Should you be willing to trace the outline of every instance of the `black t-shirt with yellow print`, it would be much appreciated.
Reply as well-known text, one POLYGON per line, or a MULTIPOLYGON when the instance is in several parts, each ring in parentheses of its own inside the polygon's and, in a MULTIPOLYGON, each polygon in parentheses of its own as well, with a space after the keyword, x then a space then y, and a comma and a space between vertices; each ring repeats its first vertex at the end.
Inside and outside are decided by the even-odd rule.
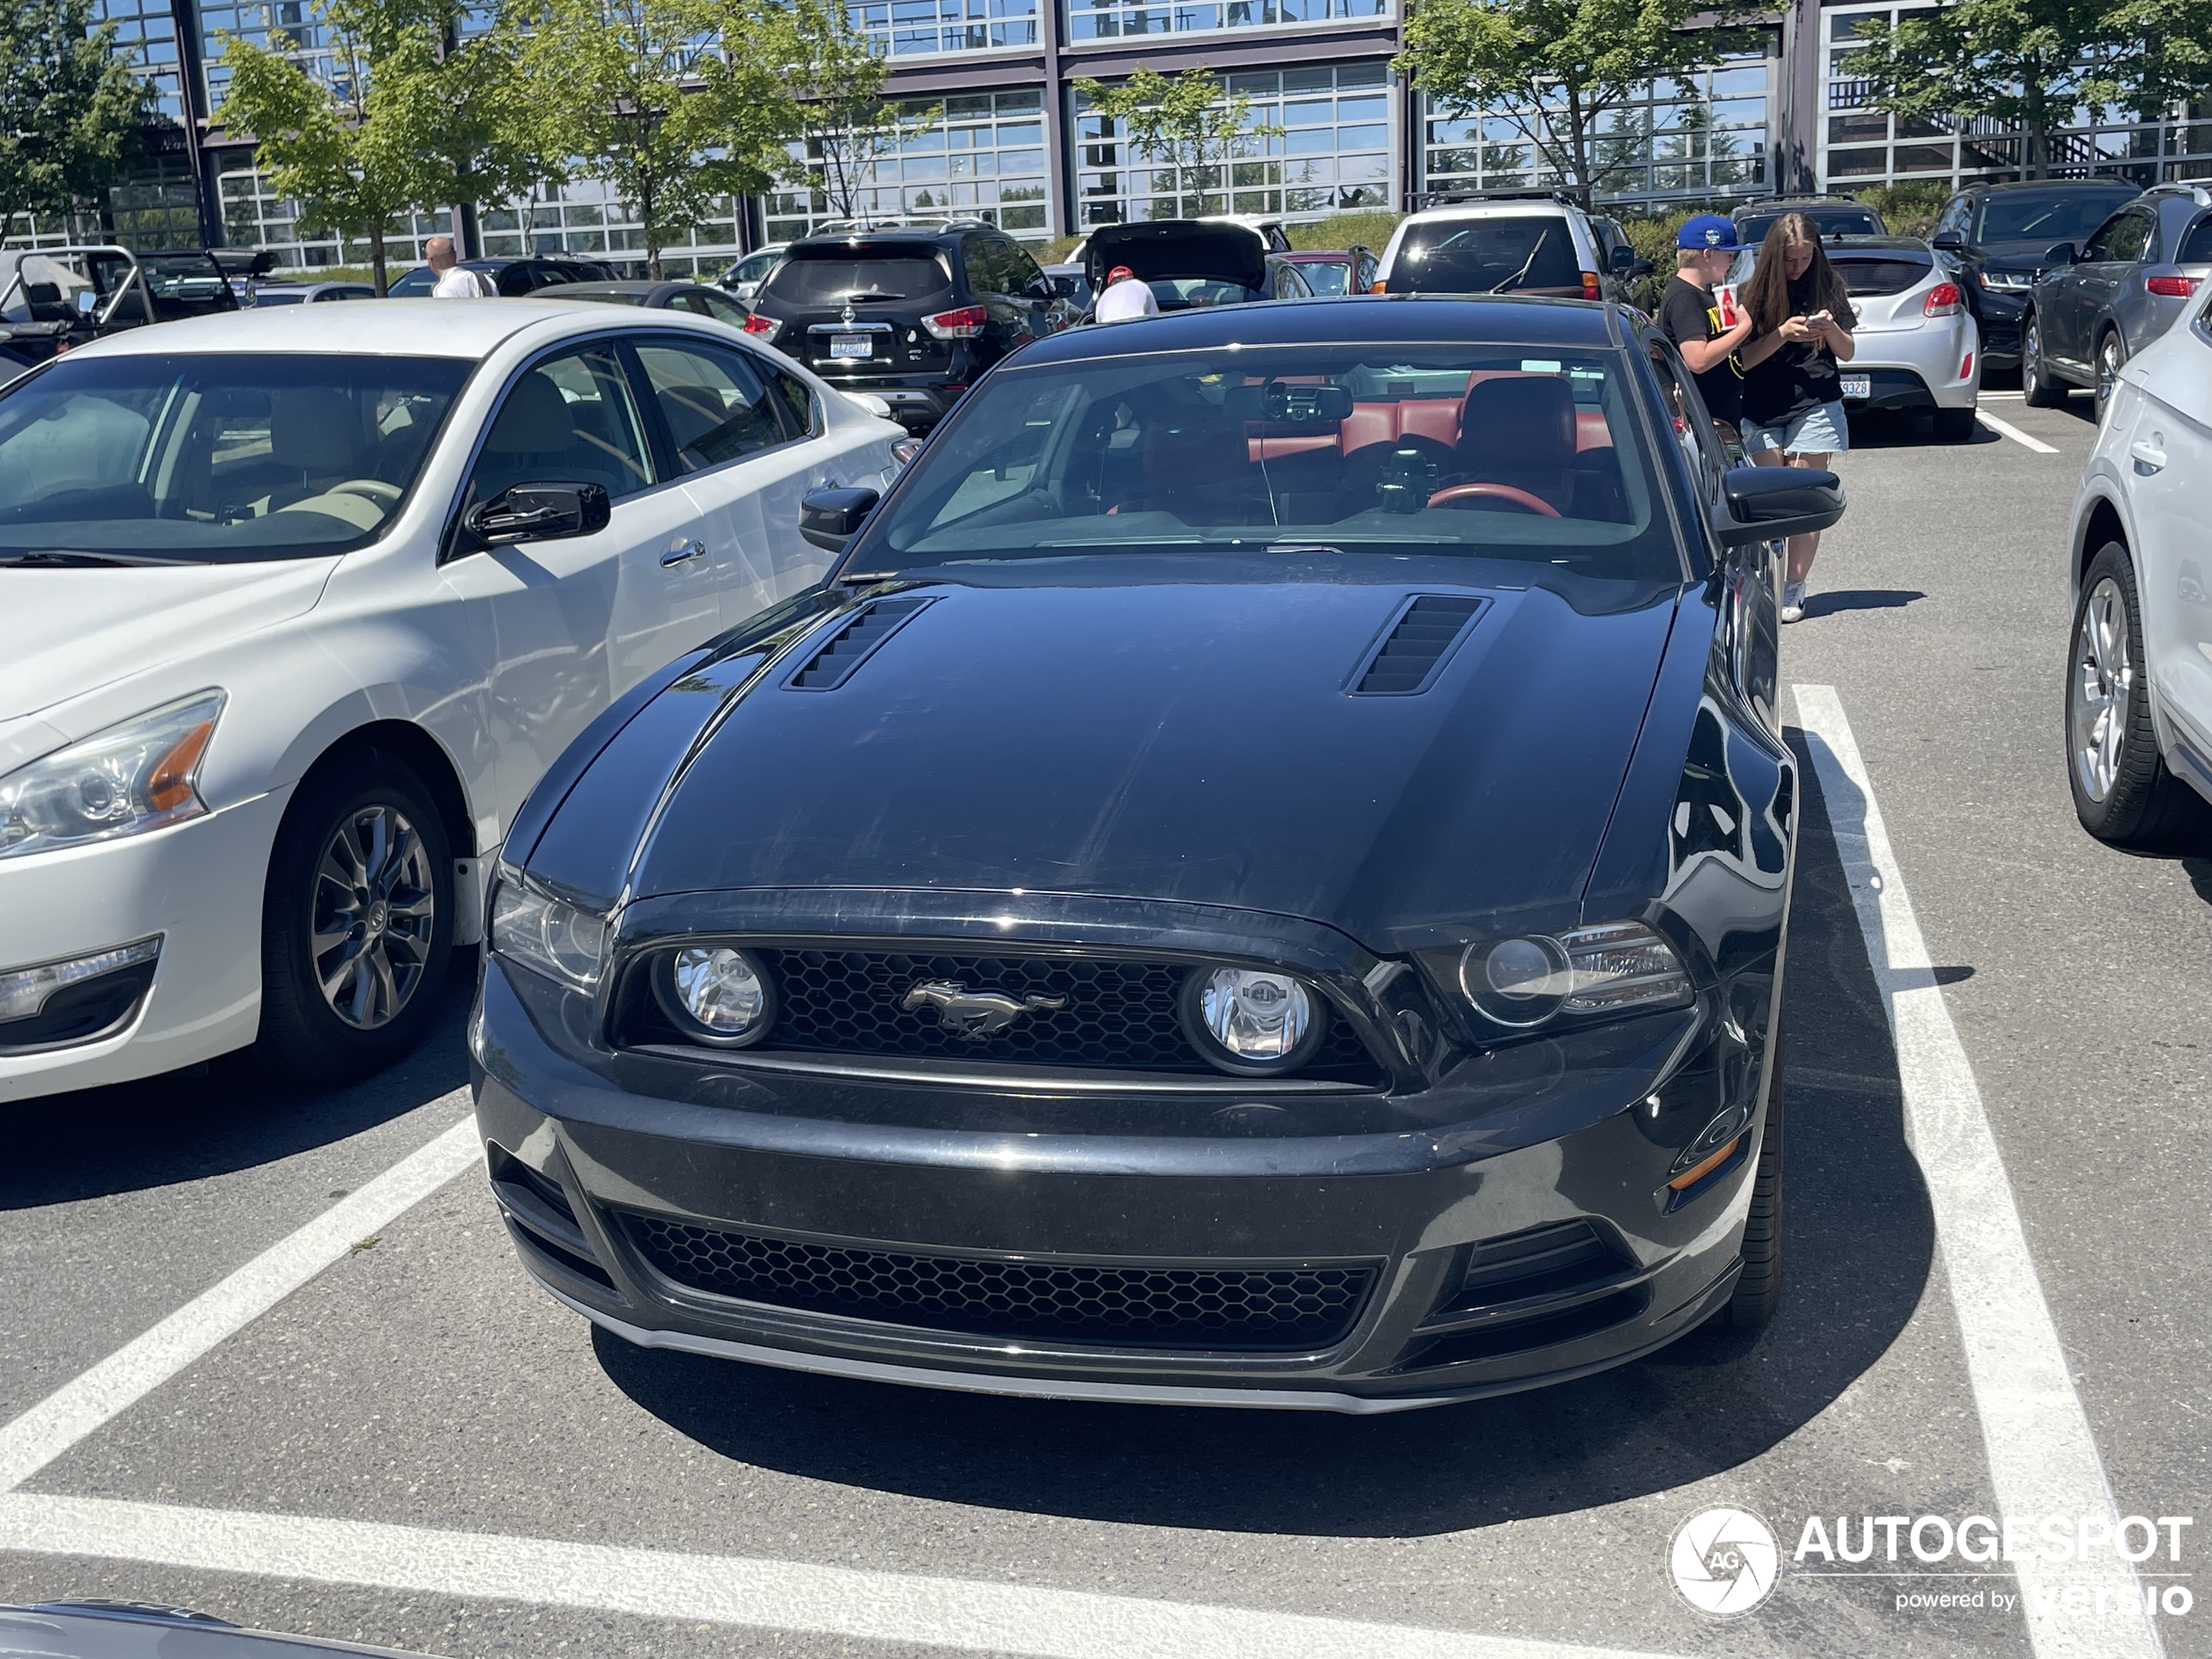
MULTIPOLYGON (((1704 342, 1724 333, 1713 294, 1679 275, 1670 280, 1663 293, 1657 319, 1662 332, 1678 347, 1687 341, 1704 342)), ((1733 354, 1716 368, 1694 376, 1708 410, 1715 419, 1733 423, 1741 419, 1743 402, 1743 369, 1733 354)))

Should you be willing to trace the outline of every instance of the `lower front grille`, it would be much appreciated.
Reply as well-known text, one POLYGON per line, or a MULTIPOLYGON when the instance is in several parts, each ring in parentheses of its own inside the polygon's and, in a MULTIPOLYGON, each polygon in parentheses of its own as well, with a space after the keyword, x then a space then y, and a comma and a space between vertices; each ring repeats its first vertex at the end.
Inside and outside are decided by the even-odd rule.
POLYGON ((1296 1352, 1330 1347, 1349 1334, 1374 1283, 1375 1269, 1360 1265, 1226 1268, 1126 1266, 957 1258, 822 1244, 703 1227, 651 1216, 628 1216, 630 1234, 650 1264, 679 1287, 783 1308, 893 1323, 961 1335, 1131 1347, 1296 1352))

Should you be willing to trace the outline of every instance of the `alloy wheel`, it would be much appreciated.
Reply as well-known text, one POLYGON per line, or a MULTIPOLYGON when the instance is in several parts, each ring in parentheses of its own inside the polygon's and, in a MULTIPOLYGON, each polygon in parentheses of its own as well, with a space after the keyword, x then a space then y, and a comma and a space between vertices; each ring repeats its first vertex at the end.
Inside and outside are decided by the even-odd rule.
POLYGON ((2043 378, 2040 354, 2040 327, 2031 314, 2024 330, 2022 361, 2023 394, 2025 398, 2033 399, 2043 378))
POLYGON ((2083 793, 2094 801, 2103 802, 2112 792, 2121 767, 2133 684, 2133 671, 2129 658, 2129 629, 2125 596, 2119 583, 2108 576, 2097 583, 2083 609, 2074 646, 2069 716, 2071 746, 2077 779, 2083 793))
POLYGON ((341 1020, 360 1030, 375 1029, 395 1019, 414 995, 428 966, 435 931, 435 894, 430 860, 421 839, 406 816, 390 806, 371 804, 353 813, 335 828, 317 864, 310 949, 316 979, 325 1000, 341 1020))
POLYGON ((2098 417, 2101 421, 2109 407, 2115 389, 2118 374, 2125 359, 2120 338, 2116 333, 2107 333, 2099 346, 2095 395, 2098 417))

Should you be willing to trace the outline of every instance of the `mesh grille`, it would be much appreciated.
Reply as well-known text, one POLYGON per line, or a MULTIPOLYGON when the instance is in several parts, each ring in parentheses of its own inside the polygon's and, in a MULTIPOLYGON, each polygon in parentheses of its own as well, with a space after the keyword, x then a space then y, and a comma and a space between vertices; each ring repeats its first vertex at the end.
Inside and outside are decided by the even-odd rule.
POLYGON ((651 1265, 671 1280, 689 1288, 772 1305, 995 1338, 1026 1338, 1096 1345, 1298 1351, 1332 1345, 1349 1332, 1372 1283, 1375 1271, 1366 1266, 1226 1269, 1113 1266, 966 1259, 818 1244, 695 1226, 653 1217, 631 1216, 631 1235, 651 1265))
MULTIPOLYGON (((1184 1036, 1176 1004, 1185 969, 1163 963, 1014 956, 1001 958, 790 949, 763 952, 780 994, 780 1013, 768 1044, 772 1049, 995 1060, 1070 1066, 1215 1074, 1184 1036), (972 1040, 944 1028, 934 1008, 905 1009, 900 1001, 916 985, 930 980, 953 980, 969 991, 995 991, 1061 1007, 1034 1007, 999 1033, 972 1040)), ((1375 1077, 1373 1062, 1347 1022, 1333 1018, 1322 1049, 1299 1075, 1361 1081, 1375 1077)))

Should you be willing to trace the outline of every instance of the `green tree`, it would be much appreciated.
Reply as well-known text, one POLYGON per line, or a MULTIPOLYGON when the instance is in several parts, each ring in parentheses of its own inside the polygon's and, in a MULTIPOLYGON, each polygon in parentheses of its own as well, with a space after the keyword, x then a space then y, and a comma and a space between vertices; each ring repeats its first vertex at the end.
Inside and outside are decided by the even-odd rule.
POLYGON ((636 216, 651 275, 662 275, 662 250, 737 194, 763 191, 772 182, 793 122, 791 98, 760 46, 761 13, 748 6, 708 0, 541 0, 530 14, 531 35, 523 51, 531 96, 546 117, 551 144, 578 172, 610 182, 636 216))
POLYGON ((1207 197, 1217 195, 1227 207, 1228 164, 1252 153, 1255 144, 1283 134, 1281 127, 1251 121, 1251 98, 1245 94, 1225 95, 1220 78, 1202 64, 1169 77, 1140 66, 1128 80, 1110 86, 1089 78, 1073 83, 1091 112, 1116 122, 1140 157, 1175 170, 1174 202, 1177 214, 1190 218, 1205 212, 1207 197))
POLYGON ((91 27, 91 0, 13 0, 0 9, 0 234, 8 232, 17 213, 59 214, 94 199, 116 179, 129 157, 138 128, 150 114, 150 95, 113 51, 114 25, 91 27))
MULTIPOLYGON (((898 148, 900 111, 880 96, 889 67, 852 23, 846 7, 818 0, 790 0, 788 4, 768 4, 757 16, 757 47, 773 65, 792 104, 791 117, 797 154, 786 153, 777 170, 782 179, 819 196, 838 217, 859 218, 861 192, 873 179, 874 164, 898 148)), ((907 119, 909 131, 921 131, 930 122, 927 115, 907 119)))
POLYGON ((1510 123, 1566 190, 1584 202, 1642 158, 1606 144, 1601 124, 1608 115, 1615 117, 1654 79, 1688 72, 1728 52, 1744 50, 1750 37, 1733 25, 1741 8, 1700 0, 1420 0, 1406 29, 1406 47, 1393 63, 1450 118, 1487 115, 1510 123), (1711 20, 1703 27, 1689 26, 1700 17, 1711 20))

